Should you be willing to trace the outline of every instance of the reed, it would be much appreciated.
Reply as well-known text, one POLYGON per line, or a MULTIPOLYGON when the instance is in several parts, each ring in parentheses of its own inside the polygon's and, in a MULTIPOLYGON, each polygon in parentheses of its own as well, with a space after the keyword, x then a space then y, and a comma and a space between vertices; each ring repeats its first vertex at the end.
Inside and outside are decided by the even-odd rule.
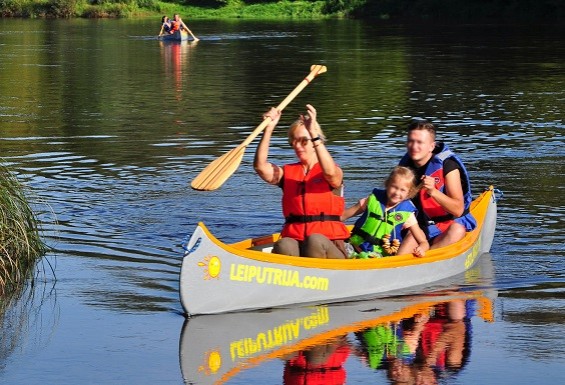
POLYGON ((46 252, 48 248, 40 237, 40 229, 39 222, 25 194, 26 188, 19 181, 16 176, 0 163, 0 295, 2 295, 18 284, 22 283, 27 278, 32 276, 36 263, 46 252))

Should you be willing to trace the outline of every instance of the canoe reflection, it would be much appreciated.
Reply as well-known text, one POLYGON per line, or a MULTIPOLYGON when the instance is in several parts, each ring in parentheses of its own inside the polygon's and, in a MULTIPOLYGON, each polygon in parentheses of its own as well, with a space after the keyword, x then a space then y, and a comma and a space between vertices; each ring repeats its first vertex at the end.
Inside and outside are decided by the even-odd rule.
POLYGON ((360 360, 370 370, 383 371, 392 383, 436 383, 439 378, 457 374, 469 359, 472 332, 470 320, 473 316, 491 322, 493 318, 493 302, 497 294, 493 286, 494 276, 491 254, 483 255, 475 267, 443 283, 442 290, 428 290, 425 295, 409 295, 325 305, 279 308, 266 311, 254 311, 197 316, 186 320, 182 328, 180 339, 180 366, 185 383, 197 385, 225 383, 242 371, 274 359, 284 361, 284 368, 280 375, 285 385, 298 384, 344 384, 346 380, 345 362, 354 359, 360 360))
POLYGON ((346 373, 344 365, 350 354, 351 348, 347 335, 342 335, 326 343, 314 346, 310 348, 296 352, 281 358, 285 360, 285 364, 283 376, 283 383, 287 385, 296 384, 322 384, 327 385, 340 384, 344 384, 346 379, 346 373))
MULTIPOLYGON (((388 378, 394 383, 437 383, 438 377, 455 373, 462 369, 469 357, 471 341, 471 328, 470 319, 474 315, 478 305, 488 308, 481 311, 483 315, 491 308, 490 304, 484 302, 484 297, 470 299, 454 299, 436 304, 417 312, 410 317, 402 319, 396 322, 386 322, 355 333, 357 340, 359 354, 371 368, 386 370, 388 378)), ((487 320, 493 319, 487 316, 487 320)))
POLYGON ((344 364, 348 358, 357 357, 372 369, 385 370, 392 383, 427 377, 431 379, 450 371, 456 371, 463 367, 469 353, 471 329, 469 320, 473 316, 479 316, 488 321, 492 320, 492 301, 496 294, 494 290, 438 292, 422 296, 408 296, 322 306, 279 309, 268 312, 247 312, 195 317, 187 320, 183 326, 180 344, 180 363, 184 381, 193 384, 222 384, 241 371, 275 358, 285 361, 283 377, 285 384, 317 383, 322 384, 344 384, 346 379, 344 364))
POLYGON ((183 71, 188 72, 189 60, 198 42, 190 41, 159 41, 160 48, 163 61, 164 72, 166 76, 167 81, 163 82, 163 90, 162 95, 167 98, 172 96, 178 101, 182 101, 182 91, 186 88, 187 84, 183 80, 183 71))

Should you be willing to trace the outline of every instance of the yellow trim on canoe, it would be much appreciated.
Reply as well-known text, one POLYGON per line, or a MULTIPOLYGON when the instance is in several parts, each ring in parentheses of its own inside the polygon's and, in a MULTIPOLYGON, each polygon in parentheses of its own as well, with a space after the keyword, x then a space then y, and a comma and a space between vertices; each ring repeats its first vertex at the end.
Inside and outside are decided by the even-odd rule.
POLYGON ((470 210, 477 222, 477 227, 472 231, 467 233, 463 239, 456 243, 442 248, 427 251, 425 257, 419 258, 410 254, 374 259, 330 259, 297 257, 263 252, 248 249, 257 244, 253 241, 258 239, 263 243, 270 242, 278 239, 279 234, 246 240, 231 244, 226 244, 215 238, 201 221, 199 225, 214 244, 230 253, 246 258, 262 262, 282 264, 297 267, 343 270, 364 270, 390 268, 424 264, 453 258, 470 249, 477 240, 481 232, 490 201, 494 199, 494 186, 490 187, 471 203, 470 210))

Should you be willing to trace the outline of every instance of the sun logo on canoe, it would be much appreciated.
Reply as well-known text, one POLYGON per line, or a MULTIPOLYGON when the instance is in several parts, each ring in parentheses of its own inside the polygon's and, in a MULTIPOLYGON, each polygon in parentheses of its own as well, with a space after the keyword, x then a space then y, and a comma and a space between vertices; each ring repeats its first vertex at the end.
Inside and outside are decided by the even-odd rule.
POLYGON ((204 279, 206 280, 215 279, 219 279, 219 275, 221 270, 221 262, 219 258, 220 257, 208 255, 203 260, 198 262, 198 266, 204 268, 204 279))
POLYGON ((217 350, 213 350, 205 353, 204 364, 199 366, 198 371, 203 371, 206 375, 210 375, 216 373, 221 367, 221 361, 222 361, 220 352, 217 350))

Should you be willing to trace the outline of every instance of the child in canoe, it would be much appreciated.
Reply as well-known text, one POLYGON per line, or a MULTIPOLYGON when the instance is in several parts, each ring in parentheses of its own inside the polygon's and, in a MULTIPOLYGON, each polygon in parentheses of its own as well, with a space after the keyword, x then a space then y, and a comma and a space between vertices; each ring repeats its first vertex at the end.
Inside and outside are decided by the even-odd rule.
POLYGON ((346 209, 342 217, 343 220, 362 214, 355 224, 349 239, 350 250, 349 258, 375 258, 400 254, 411 253, 421 258, 429 248, 429 244, 424 233, 418 224, 416 217, 417 209, 410 200, 417 192, 415 173, 407 167, 396 166, 385 181, 385 189, 374 189, 367 198, 360 199, 358 203, 346 209), (402 234, 406 231, 411 232, 418 244, 412 251, 402 247, 402 234))

